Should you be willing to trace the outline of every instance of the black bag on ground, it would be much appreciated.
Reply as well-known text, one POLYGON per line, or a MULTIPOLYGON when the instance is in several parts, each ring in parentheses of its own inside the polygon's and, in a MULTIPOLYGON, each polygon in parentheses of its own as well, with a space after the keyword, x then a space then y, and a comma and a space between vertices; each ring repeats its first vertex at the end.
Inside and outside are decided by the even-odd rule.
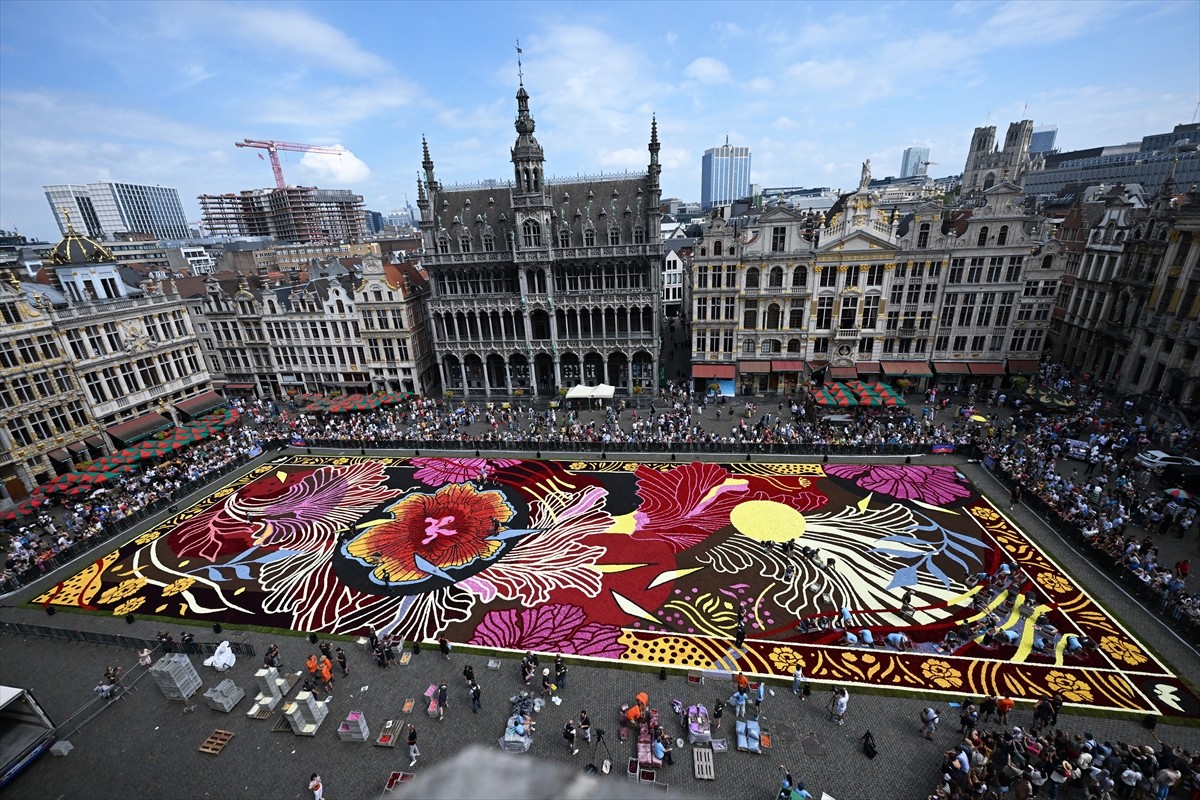
POLYGON ((875 758, 878 753, 873 735, 869 730, 862 737, 862 749, 864 754, 870 759, 875 758))

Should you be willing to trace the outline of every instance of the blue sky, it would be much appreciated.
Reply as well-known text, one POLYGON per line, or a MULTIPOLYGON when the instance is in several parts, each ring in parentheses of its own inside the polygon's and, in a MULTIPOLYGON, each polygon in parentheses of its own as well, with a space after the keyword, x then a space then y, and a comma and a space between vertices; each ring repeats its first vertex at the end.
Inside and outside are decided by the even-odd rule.
POLYGON ((385 212, 414 198, 424 133, 442 183, 508 177, 517 81, 514 40, 521 40, 525 80, 550 176, 644 168, 651 113, 659 117, 665 195, 699 200, 701 154, 725 140, 752 148, 754 182, 770 185, 853 187, 863 158, 871 158, 875 177, 897 174, 904 147, 929 146, 936 175, 960 173, 973 127, 1019 120, 1059 125, 1059 147, 1071 149, 1135 140, 1193 119, 1200 96, 1200 2, 1179 2, 653 3, 388 3, 0 2, 0 227, 52 239, 58 235, 40 186, 109 179, 176 186, 191 220, 200 218, 195 196, 272 185, 269 164, 232 144, 246 137, 345 146, 348 156, 284 155, 288 182, 357 190, 370 208, 385 212))

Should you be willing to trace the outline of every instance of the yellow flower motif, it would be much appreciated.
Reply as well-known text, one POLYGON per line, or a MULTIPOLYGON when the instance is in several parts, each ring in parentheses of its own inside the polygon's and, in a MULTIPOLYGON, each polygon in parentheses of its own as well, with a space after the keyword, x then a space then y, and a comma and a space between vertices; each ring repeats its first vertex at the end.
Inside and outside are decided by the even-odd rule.
POLYGON ((587 465, 585 462, 576 461, 571 463, 568 467, 571 470, 577 471, 586 469, 587 465))
POLYGON ((806 669, 806 663, 801 653, 793 648, 789 647, 776 647, 769 653, 768 658, 776 669, 784 673, 791 674, 797 666, 802 669, 806 669))
POLYGON ((116 607, 113 612, 113 616, 123 616, 141 607, 145 601, 145 597, 139 596, 129 600, 116 607))
POLYGON ((975 507, 970 510, 971 514, 984 521, 994 521, 1000 518, 999 513, 990 508, 982 507, 975 507))
POLYGON ((147 544, 155 540, 161 536, 161 532, 157 531, 149 531, 139 536, 134 540, 136 544, 141 545, 147 544))
POLYGON ((1100 646, 1103 651, 1112 657, 1132 666, 1137 666, 1149 660, 1139 647, 1115 636, 1108 635, 1101 637, 1100 646))
POLYGON ((634 472, 640 467, 638 463, 631 462, 623 465, 623 471, 634 472))
POLYGON ((99 604, 107 604, 121 600, 134 594, 140 590, 147 582, 145 578, 139 577, 135 577, 124 580, 116 586, 105 591, 100 597, 99 604))
POLYGON ((1093 696, 1090 685, 1071 674, 1062 671, 1054 670, 1047 675, 1047 684, 1052 691, 1060 692, 1067 701, 1076 702, 1089 702, 1093 700, 1093 696))
POLYGON ((958 688, 962 686, 962 673, 947 662, 942 660, 933 659, 922 663, 922 672, 925 678, 931 681, 937 686, 945 689, 958 688))
POLYGON ((1037 575, 1035 579, 1043 587, 1050 592, 1062 594, 1071 591, 1073 587, 1069 581, 1062 576, 1051 572, 1042 572, 1037 575))
POLYGON ((161 594, 165 597, 178 594, 188 589, 195 583, 195 579, 191 577, 184 577, 178 579, 164 588, 161 594))

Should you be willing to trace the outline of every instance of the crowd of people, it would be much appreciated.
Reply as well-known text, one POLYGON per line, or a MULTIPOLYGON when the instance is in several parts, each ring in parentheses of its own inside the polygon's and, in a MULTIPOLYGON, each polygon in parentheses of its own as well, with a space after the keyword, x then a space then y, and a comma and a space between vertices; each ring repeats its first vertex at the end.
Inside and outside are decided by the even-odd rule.
MULTIPOLYGON (((965 800, 973 798, 1028 800, 1036 796, 1056 800, 1065 789, 1073 789, 1073 796, 1095 800, 1168 798, 1174 786, 1188 787, 1193 798, 1200 789, 1200 754, 1174 747, 1150 733, 1156 744, 1137 744, 1096 738, 1091 732, 1073 733, 1057 725, 1061 697, 1045 698, 1033 709, 1032 721, 1026 726, 1010 726, 1009 714, 998 714, 996 697, 963 700, 960 708, 959 731, 963 741, 943 755, 940 778, 929 800, 965 800)), ((927 708, 920 712, 921 731, 930 739, 930 714, 935 721, 939 710, 927 708)))
POLYGON ((195 485, 233 465, 246 463, 261 446, 261 433, 251 428, 240 428, 221 434, 136 471, 115 476, 101 487, 79 495, 52 494, 46 496, 36 516, 23 518, 16 522, 5 547, 5 561, 0 573, 0 590, 14 588, 45 573, 62 557, 82 552, 104 541, 123 521, 156 504, 176 496, 182 488, 195 485))

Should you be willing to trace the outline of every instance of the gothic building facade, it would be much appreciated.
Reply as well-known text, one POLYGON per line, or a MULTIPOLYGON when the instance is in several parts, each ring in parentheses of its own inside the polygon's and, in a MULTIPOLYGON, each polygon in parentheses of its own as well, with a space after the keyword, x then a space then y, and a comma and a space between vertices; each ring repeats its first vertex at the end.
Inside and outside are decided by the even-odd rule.
POLYGON ((444 188, 436 179, 428 145, 424 143, 423 177, 417 182, 425 265, 430 277, 429 311, 442 388, 452 396, 479 397, 531 394, 546 395, 577 385, 611 384, 618 394, 637 393, 657 386, 661 297, 660 195, 657 126, 652 122, 647 172, 639 174, 580 176, 563 180, 546 178, 544 153, 535 136, 528 94, 522 84, 517 93, 516 143, 512 149, 513 181, 444 188))
POLYGON ((1030 119, 1009 124, 1003 148, 997 148, 995 140, 996 126, 977 127, 974 132, 962 178, 962 191, 966 193, 982 191, 1005 180, 1019 184, 1030 163, 1029 149, 1033 132, 1033 123, 1030 119))

